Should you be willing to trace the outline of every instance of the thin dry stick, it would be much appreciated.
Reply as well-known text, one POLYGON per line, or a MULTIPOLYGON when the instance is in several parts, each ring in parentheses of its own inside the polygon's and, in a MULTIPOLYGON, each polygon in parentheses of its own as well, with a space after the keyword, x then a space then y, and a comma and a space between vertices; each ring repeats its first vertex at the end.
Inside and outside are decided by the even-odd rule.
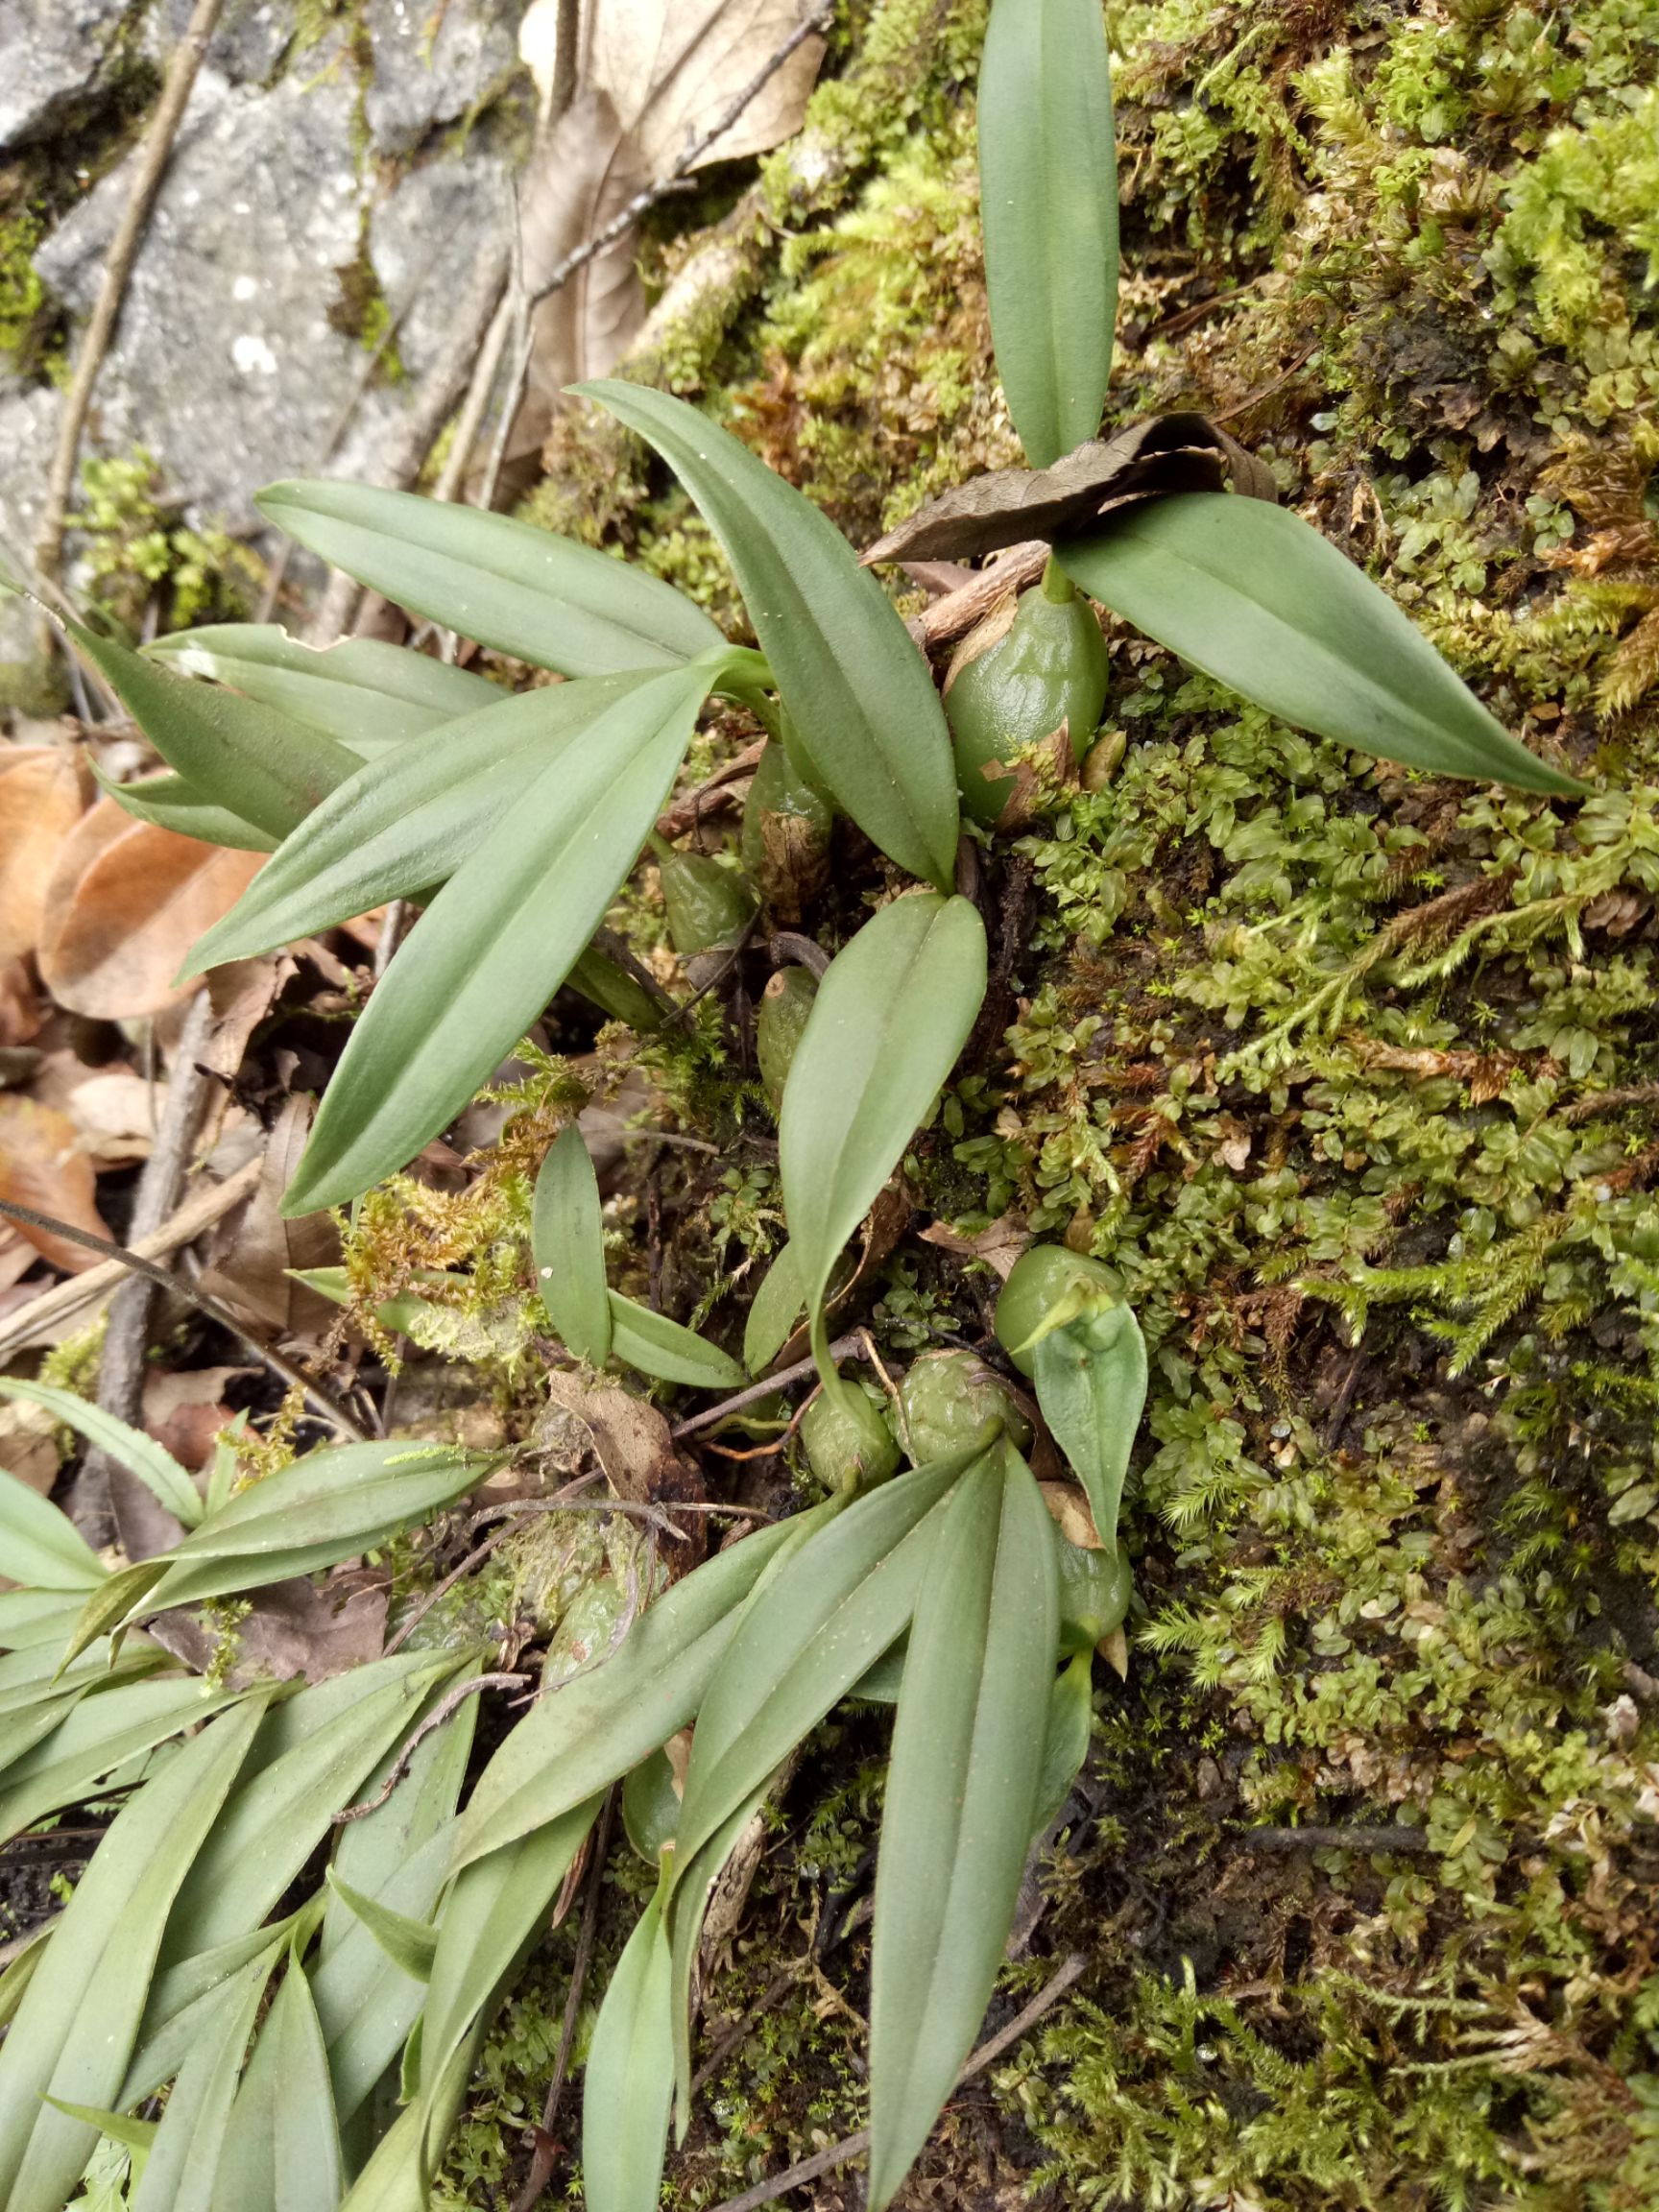
POLYGON ((383 1807, 409 1770, 415 1752, 422 1742, 445 1722, 468 1697, 492 1688, 517 1688, 530 1679, 526 1674, 499 1671, 481 1673, 452 1687, 411 1734, 390 1770, 380 1791, 373 1798, 357 1803, 332 1815, 332 1825, 342 1825, 363 1818, 383 1807))
MULTIPOLYGON (((29 1344, 44 1330, 110 1293, 129 1278, 126 1255, 119 1262, 109 1261, 56 1285, 14 1311, 0 1330, 0 1360, 29 1344)), ((211 1185, 192 1195, 154 1236, 134 1238, 128 1250, 141 1260, 159 1260, 190 1242, 254 1190, 263 1175, 263 1155, 251 1159, 222 1184, 211 1185)))
MULTIPOLYGON (((845 2165, 870 2148, 870 2130, 865 2128, 715 2207, 715 2212, 753 2212, 793 2190, 845 2165)), ((1086 1970, 1087 1960, 1079 1954, 1070 1954, 1042 1990, 1010 2024, 974 2052, 955 2080, 958 2090, 1021 2039, 1070 1989, 1086 1970)))
POLYGON ((1027 541, 1004 551, 992 566, 979 572, 972 582, 942 597, 905 624, 908 632, 925 653, 932 652, 967 634, 1010 590, 1020 591, 1038 581, 1052 551, 1046 541, 1027 541))
POLYGON ((222 1302, 198 1286, 172 1275, 155 1262, 51 1215, 0 1197, 0 1213, 75 1243, 149 1279, 162 1288, 176 1291, 232 1334, 256 1358, 292 1385, 300 1388, 320 1415, 342 1433, 360 1443, 370 1440, 367 1432, 326 1388, 309 1378, 273 1347, 253 1335, 222 1302))
POLYGON ((514 2201, 513 2212, 531 2212, 541 2197, 551 2176, 559 2146, 553 2134, 573 2048, 585 1985, 593 1952, 606 1863, 619 1787, 613 1784, 607 1795, 594 1841, 582 1916, 554 2067, 544 2101, 539 2135, 525 2185, 514 2201))
POLYGON ((114 330, 140 239, 223 0, 197 0, 191 18, 168 63, 161 93, 146 136, 136 177, 106 262, 98 297, 83 341, 61 416, 36 559, 40 575, 55 583, 60 573, 67 513, 81 440, 95 383, 114 330))
MULTIPOLYGON (((673 1441, 679 1441, 715 1425, 729 1414, 758 1401, 816 1371, 814 1361, 809 1356, 765 1378, 676 1427, 671 1432, 673 1441)), ((837 1338, 830 1346, 830 1358, 837 1360, 850 1357, 860 1347, 855 1334, 837 1338)))
MULTIPOLYGON (((165 1108, 139 1182, 129 1233, 135 1243, 155 1234, 177 1207, 207 1086, 198 1059, 206 1046, 213 1018, 208 993, 203 988, 191 1002, 177 1047, 165 1108)), ((143 1275, 129 1275, 111 1299, 100 1365, 97 1403, 102 1409, 131 1425, 137 1420, 141 1405, 149 1327, 158 1290, 143 1275)), ((77 1504, 99 1519, 112 1506, 119 1527, 122 1497, 116 1479, 117 1460, 96 1447, 87 1453, 77 1484, 77 1504)))

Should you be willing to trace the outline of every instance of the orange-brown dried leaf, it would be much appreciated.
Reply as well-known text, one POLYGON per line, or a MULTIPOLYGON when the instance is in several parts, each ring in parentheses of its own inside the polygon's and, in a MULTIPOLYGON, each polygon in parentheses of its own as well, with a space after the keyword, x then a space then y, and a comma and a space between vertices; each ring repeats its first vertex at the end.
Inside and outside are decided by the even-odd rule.
POLYGON ((60 1005, 97 1019, 119 1020, 158 1012, 187 998, 194 986, 177 987, 174 980, 188 950, 200 935, 228 912, 262 864, 263 855, 213 847, 129 816, 107 797, 84 817, 66 842, 47 891, 38 953, 41 977, 60 1005))
MULTIPOLYGON (((97 1210, 94 1164, 78 1147, 75 1127, 67 1116, 22 1094, 4 1093, 0 1094, 0 1197, 50 1215, 108 1240, 110 1233, 97 1210)), ((98 1255, 51 1232, 21 1222, 12 1222, 20 1235, 39 1253, 67 1273, 79 1273, 98 1263, 98 1255)))
POLYGON ((32 951, 38 941, 47 889, 63 841, 85 809, 88 782, 80 756, 65 747, 0 747, 0 966, 32 951))

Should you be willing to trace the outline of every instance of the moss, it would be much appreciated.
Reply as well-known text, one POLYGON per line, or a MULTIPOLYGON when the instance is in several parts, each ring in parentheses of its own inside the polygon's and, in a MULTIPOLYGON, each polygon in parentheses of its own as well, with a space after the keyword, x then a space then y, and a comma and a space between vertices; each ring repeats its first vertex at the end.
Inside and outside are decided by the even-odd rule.
MULTIPOLYGON (((999 2075, 988 2158, 1083 2205, 1512 2206, 1519 2212, 1638 2212, 1659 2190, 1659 1964, 1653 1954, 1659 1480, 1659 1160, 1647 1127, 1659 1079, 1659 636, 1653 130, 1659 8, 1647 0, 1514 10, 1161 0, 1115 7, 1126 269, 1113 411, 1205 406, 1272 461, 1286 496, 1371 571, 1533 748, 1599 777, 1601 796, 1574 808, 1431 781, 1286 731, 1146 644, 1116 635, 1107 721, 1128 738, 1118 777, 985 864, 1012 932, 1006 1033, 983 1047, 912 1161, 921 1205, 973 1231, 1010 1209, 1108 1262, 1152 1343, 1154 1383, 1125 1525, 1141 1588, 1128 1685, 1099 1690, 1094 1758, 1047 1883, 1041 1948, 1088 1953, 1086 1993, 999 2075), (1259 1848, 1262 1824, 1407 1833, 1399 1848, 1259 1848)), ((988 356, 974 203, 973 89, 983 10, 893 0, 857 14, 801 138, 763 165, 760 204, 685 248, 722 255, 706 309, 661 337, 653 373, 700 400, 863 540, 942 485, 1013 454, 988 356)), ((800 1932, 868 1848, 879 1723, 829 1732, 790 1793, 717 2009, 734 2019, 785 1975, 791 1994, 742 2032, 671 2184, 677 2202, 713 2202, 858 2120, 839 2004, 859 2005, 858 1946, 807 1962, 800 1932)), ((641 454, 572 425, 536 507, 735 614, 718 553, 641 454)), ((668 1265, 719 1286, 752 1278, 777 1232, 765 1154, 659 1180, 668 1265)), ((885 1268, 873 1321, 895 1353, 986 1335, 984 1276, 911 1242, 885 1268)), ((765 1126, 709 1006, 697 1035, 650 1050, 686 1124, 720 1144, 765 1126)), ((625 1178, 613 1263, 640 1265, 645 1205, 625 1178)), ((958 2197, 970 2150, 947 2128, 931 2155, 958 2197)), ((647 951, 661 928, 643 887, 619 919, 647 951)))
POLYGON ((137 636, 153 595, 160 591, 167 599, 167 627, 181 628, 205 621, 242 618, 264 572, 257 556, 221 531, 185 526, 165 497, 154 457, 140 447, 129 455, 88 459, 82 468, 82 507, 70 517, 71 527, 84 536, 84 560, 89 594, 129 636, 137 636))
POLYGON ((48 307, 45 288, 34 267, 32 256, 44 231, 38 217, 25 209, 0 219, 0 354, 9 354, 19 364, 26 363, 48 307))

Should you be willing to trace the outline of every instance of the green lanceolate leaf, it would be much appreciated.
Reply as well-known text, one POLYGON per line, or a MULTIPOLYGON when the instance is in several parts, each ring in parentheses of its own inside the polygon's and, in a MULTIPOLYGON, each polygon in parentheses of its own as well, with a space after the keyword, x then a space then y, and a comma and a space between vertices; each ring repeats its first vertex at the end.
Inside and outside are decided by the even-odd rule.
POLYGON ((657 2212, 668 2119, 674 2085, 674 2059, 670 2021, 671 1958, 663 1922, 664 1886, 661 1885, 630 1936, 607 1988, 593 2031, 584 2077, 583 2141, 584 2201, 589 2212, 657 2212))
POLYGON ((1180 494, 1129 509, 1097 531, 1056 547, 1065 571, 1090 594, 1195 666, 1288 723, 1365 752, 1438 774, 1503 782, 1543 793, 1575 794, 1586 787, 1539 759, 1501 728, 1392 601, 1321 535, 1292 513, 1257 499, 1203 493, 1180 494))
POLYGON ((546 1004, 592 936, 667 799, 714 671, 713 662, 654 678, 633 690, 580 733, 522 793, 518 804, 456 871, 418 924, 357 1023, 323 1101, 306 1152, 282 1206, 294 1215, 347 1201, 403 1166, 454 1118, 546 1004))
POLYGON ((759 1531, 709 1560, 647 1608, 630 1630, 618 1652, 544 1695, 510 1734, 481 1774, 462 1820, 455 1862, 461 1867, 558 1818, 623 1775, 691 1719, 733 1630, 738 1611, 767 1567, 804 1542, 834 1513, 832 1505, 759 1531))
POLYGON ((255 2044, 225 2129, 210 2204, 212 2212, 336 2212, 344 2187, 345 2176, 325 2046, 307 1978, 292 1959, 255 2044))
POLYGON ((86 1599, 69 1630, 60 1666, 65 1669, 102 1637, 116 1637, 142 1612, 144 1599, 169 1571, 165 1554, 128 1566, 115 1572, 86 1599))
POLYGON ((153 1493, 162 1505, 187 1527, 195 1527, 202 1518, 202 1502, 186 1471, 158 1442, 74 1393, 35 1382, 0 1378, 0 1395, 40 1407, 119 1462, 153 1493))
POLYGON ((869 2190, 872 2212, 882 2212, 923 2146, 979 2028, 1001 1960, 1030 1842, 1044 1758, 1058 1617, 1053 1544, 1045 1506, 1025 1463, 1006 1446, 979 1460, 956 1489, 917 1604, 895 1723, 877 1879, 871 1986, 871 2154, 869 2190))
POLYGON ((667 460, 727 549, 752 621, 812 773, 875 842, 904 869, 947 890, 953 879, 958 812, 950 742, 931 676, 890 603, 828 518, 725 431, 678 398, 609 379, 577 388, 644 438, 667 460))
POLYGON ((0 1469, 0 1547, 9 1578, 40 1590, 84 1592, 94 1589, 108 1577, 108 1570, 60 1510, 4 1469, 0 1469))
POLYGON ((424 655, 376 639, 350 638, 322 650, 305 645, 275 625, 234 624, 200 628, 159 639, 146 649, 150 657, 184 674, 213 680, 333 737, 366 758, 462 716, 468 716, 510 696, 484 679, 424 655))
MULTIPOLYGON (((398 1965, 368 1927, 351 1916, 337 1898, 330 1903, 329 1915, 337 1913, 347 1929, 313 1972, 313 1992, 327 2047, 336 2106, 342 2125, 349 2122, 373 2093, 421 2015, 436 1942, 419 1978, 398 1965)), ((431 1838, 387 1879, 374 1903, 417 1926, 430 1921, 448 1874, 452 1837, 447 1828, 431 1838)))
POLYGON ((1097 0, 996 0, 986 38, 977 91, 981 211, 992 329, 997 362, 1016 427, 1033 466, 1046 468, 1097 433, 1111 369, 1118 276, 1118 234, 1114 116, 1105 28, 1097 0))
POLYGON ((73 1623, 81 1601, 75 1595, 49 1590, 21 1588, 0 1594, 0 1652, 9 1652, 58 1642, 73 1623))
MULTIPOLYGON (((481 1699, 466 1695, 438 1728, 430 1729, 406 1758, 400 1748, 390 1751, 363 1787, 363 1799, 373 1803, 397 1771, 397 1785, 375 1810, 341 1826, 330 1870, 362 1893, 417 1918, 428 1917, 439 1889, 391 1894, 391 1886, 436 1839, 450 1833, 469 1763, 481 1699)), ((329 1903, 319 1948, 326 1964, 338 1945, 354 1942, 361 1924, 342 1904, 329 1903)), ((445 1692, 473 1677, 479 1667, 465 1665, 445 1692)))
POLYGON ((422 2093, 443 2078, 450 2059, 476 2023, 493 2008, 515 1967, 539 1933, 598 1811, 598 1798, 592 1798, 460 1871, 442 1909, 421 2029, 420 2060, 422 2093))
POLYGON ((745 1327, 744 1362, 751 1375, 758 1375, 773 1362, 796 1326, 805 1305, 792 1244, 786 1242, 776 1254, 752 1301, 745 1327))
POLYGON ((169 1570, 146 1601, 145 1611, 194 1602, 329 1566, 397 1533, 467 1492, 498 1463, 496 1458, 397 1438, 315 1451, 233 1497, 168 1553, 169 1570))
POLYGON ((1119 1305, 1091 1318, 1073 1321, 1041 1337, 1033 1352, 1037 1400, 1054 1437, 1085 1489, 1101 1545, 1109 1551, 1115 1549, 1123 1484, 1147 1389, 1147 1362, 1143 1338, 1131 1310, 1119 1305))
POLYGON ((362 914, 393 899, 426 895, 445 880, 522 799, 527 780, 552 764, 560 750, 643 678, 619 678, 537 688, 445 726, 421 743, 367 763, 336 789, 282 846, 231 910, 192 948, 189 973, 267 951, 362 914))
POLYGON ((261 1716, 258 1700, 252 1700, 216 1719, 179 1752, 117 1816, 97 1848, 31 1980, 0 2053, 0 2199, 11 2212, 60 2212, 97 2140, 98 2130, 45 2104, 45 2096, 104 2107, 115 2106, 171 1906, 238 1772, 261 1716))
POLYGON ((499 516, 399 493, 315 480, 276 484, 259 495, 256 503, 269 519, 316 553, 398 604, 493 648, 569 676, 604 675, 685 662, 722 645, 721 635, 707 615, 667 584, 580 544, 499 516))
POLYGON ((1089 1750, 1093 1722, 1092 1654, 1087 1650, 1076 1653, 1051 1685, 1043 1762, 1032 1823, 1033 1836, 1039 1835, 1058 1817, 1089 1750))
POLYGON ((389 1747, 404 1739, 435 1685, 456 1671, 459 1654, 404 1652, 304 1689, 270 1712, 250 1755, 249 1772, 228 1803, 180 1890, 163 1945, 161 1964, 168 1969, 258 1926, 303 1866, 305 1861, 389 1747))
POLYGON ((573 1121, 560 1134, 544 1157, 535 1186, 532 1214, 532 1260, 538 1291, 552 1328, 566 1349, 597 1368, 611 1356, 612 1321, 604 1254, 600 1198, 595 1171, 580 1127, 573 1121))
POLYGON ((704 1388, 735 1390, 744 1385, 745 1371, 729 1356, 695 1332, 613 1291, 608 1293, 612 1327, 612 1350, 614 1357, 640 1373, 663 1381, 704 1388))
POLYGON ((330 1869, 328 1879, 330 1888, 371 1934, 389 1959, 410 1977, 423 1981, 429 1978, 437 1941, 436 1931, 430 1922, 406 1914, 375 1898, 366 1896, 342 1880, 337 1871, 330 1869))
POLYGON ((0 1784, 0 1843, 10 1839, 52 1813, 85 1801, 96 1784, 178 1733, 207 1719, 236 1699, 237 1692, 207 1694, 198 1679, 174 1675, 159 1679, 143 1679, 98 1691, 74 1704, 51 1734, 8 1767, 0 1784))
POLYGON ((242 1968, 220 1992, 171 2089, 143 2178, 132 2199, 132 2212, 211 2212, 214 2184, 245 2055, 276 1960, 269 1950, 242 1968))
POLYGON ((252 700, 177 675, 126 647, 71 623, 66 625, 79 650, 97 667, 159 754, 203 797, 278 840, 288 834, 333 789, 359 768, 359 757, 333 739, 252 700))
POLYGON ((675 1861, 672 1905, 667 1920, 671 1956, 671 1981, 669 2002, 677 2140, 684 2141, 690 2123, 693 2086, 691 2057, 692 1990, 706 1916, 714 1886, 768 1792, 773 1779, 769 1777, 692 1856, 675 1861))
POLYGON ((976 1457, 973 1452, 952 1455, 889 1482, 852 1504, 769 1576, 746 1609, 700 1703, 677 1832, 677 1860, 687 1862, 906 1628, 938 1532, 936 1510, 976 1457))
POLYGON ((268 853, 275 850, 277 839, 200 794, 185 779, 171 772, 123 785, 105 775, 95 761, 88 761, 100 788, 132 817, 207 844, 233 849, 268 853))
POLYGON ((833 961, 824 976, 790 1070, 780 1119, 781 1173, 794 1269, 818 1339, 822 1339, 822 1302, 834 1262, 931 1108, 971 1031, 984 995, 987 970, 984 926, 970 901, 926 894, 902 898, 878 911, 833 961))

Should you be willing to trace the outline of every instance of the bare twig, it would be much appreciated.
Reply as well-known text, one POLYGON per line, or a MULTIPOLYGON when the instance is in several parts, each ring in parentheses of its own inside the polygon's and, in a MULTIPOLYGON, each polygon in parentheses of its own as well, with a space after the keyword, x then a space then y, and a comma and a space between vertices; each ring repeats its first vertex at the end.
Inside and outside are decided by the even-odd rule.
MULTIPOLYGON (((809 1356, 763 1379, 677 1426, 671 1432, 674 1441, 679 1441, 716 1425, 728 1415, 762 1399, 814 1372, 814 1362, 809 1356)), ((830 1346, 830 1358, 836 1360, 850 1357, 859 1348, 857 1335, 850 1334, 839 1338, 830 1346)))
POLYGON ((42 576, 54 583, 60 575, 67 513, 81 440, 94 387, 114 330, 136 252, 223 0, 197 0, 189 23, 169 60, 159 99, 145 138, 136 176, 107 258, 98 296, 82 343, 61 416, 35 563, 42 576))
POLYGON ((551 2177, 559 2145, 553 2133, 569 2067, 584 1992, 594 1946, 604 1875, 619 1787, 613 1784, 606 1798, 592 1848, 587 1888, 554 2067, 545 2097, 531 2165, 523 2187, 514 2201, 513 2212, 533 2212, 551 2177))
POLYGON ((995 564, 977 574, 972 583, 945 595, 905 624, 908 632, 925 653, 931 653, 964 636, 981 620, 1006 592, 1022 590, 1039 580, 1052 550, 1045 541, 1028 541, 1001 552, 995 564))
POLYGON ((176 1291, 235 1336, 255 1358, 291 1384, 300 1388, 320 1415, 338 1431, 358 1442, 369 1441, 368 1433, 325 1387, 307 1377, 279 1352, 252 1334, 222 1302, 198 1286, 173 1275, 151 1260, 51 1215, 0 1197, 0 1213, 71 1241, 150 1280, 162 1288, 176 1291))
MULTIPOLYGON (((847 2164, 869 2149, 870 2129, 865 2128, 717 2206, 714 2212, 756 2212, 783 2195, 847 2164)), ((1067 1959, 1038 1995, 1008 2025, 971 2055, 955 2080, 958 2089, 992 2064, 1025 2034, 1072 1987, 1086 1970, 1087 1960, 1074 1953, 1067 1959)))
POLYGON ((708 801, 716 793, 743 778, 752 775, 758 765, 769 739, 761 738, 741 751, 692 791, 675 800, 656 824, 657 833, 672 841, 695 828, 708 801))
MULTIPOLYGON (((108 1295, 129 1278, 126 1254, 119 1262, 111 1261, 58 1284, 11 1314, 0 1328, 0 1360, 31 1342, 44 1329, 108 1295)), ((256 1189, 264 1168, 262 1155, 246 1163, 222 1184, 211 1185, 191 1196, 154 1236, 134 1238, 129 1250, 140 1259, 156 1261, 189 1243, 256 1189)))
MULTIPOLYGON (((166 1104, 137 1189, 129 1233, 135 1241, 154 1235, 177 1207, 207 1085, 198 1058, 205 1048, 213 1018, 207 992, 204 988, 190 1005, 176 1050, 166 1104)), ((131 1425, 139 1419, 150 1321, 157 1292, 156 1285, 141 1275, 128 1275, 111 1300, 100 1363, 97 1403, 102 1409, 131 1425)), ((110 1510, 130 1555, 136 1556, 123 1527, 121 1470, 112 1455, 96 1447, 88 1451, 76 1484, 78 1514, 101 1523, 110 1510)))
POLYGON ((451 1687, 411 1734, 392 1767, 379 1792, 372 1799, 364 1800, 336 1813, 332 1817, 333 1825, 343 1825, 368 1816, 386 1803, 408 1771, 419 1745, 448 1719, 468 1697, 492 1688, 520 1688, 530 1677, 518 1673, 499 1671, 480 1673, 451 1687))

